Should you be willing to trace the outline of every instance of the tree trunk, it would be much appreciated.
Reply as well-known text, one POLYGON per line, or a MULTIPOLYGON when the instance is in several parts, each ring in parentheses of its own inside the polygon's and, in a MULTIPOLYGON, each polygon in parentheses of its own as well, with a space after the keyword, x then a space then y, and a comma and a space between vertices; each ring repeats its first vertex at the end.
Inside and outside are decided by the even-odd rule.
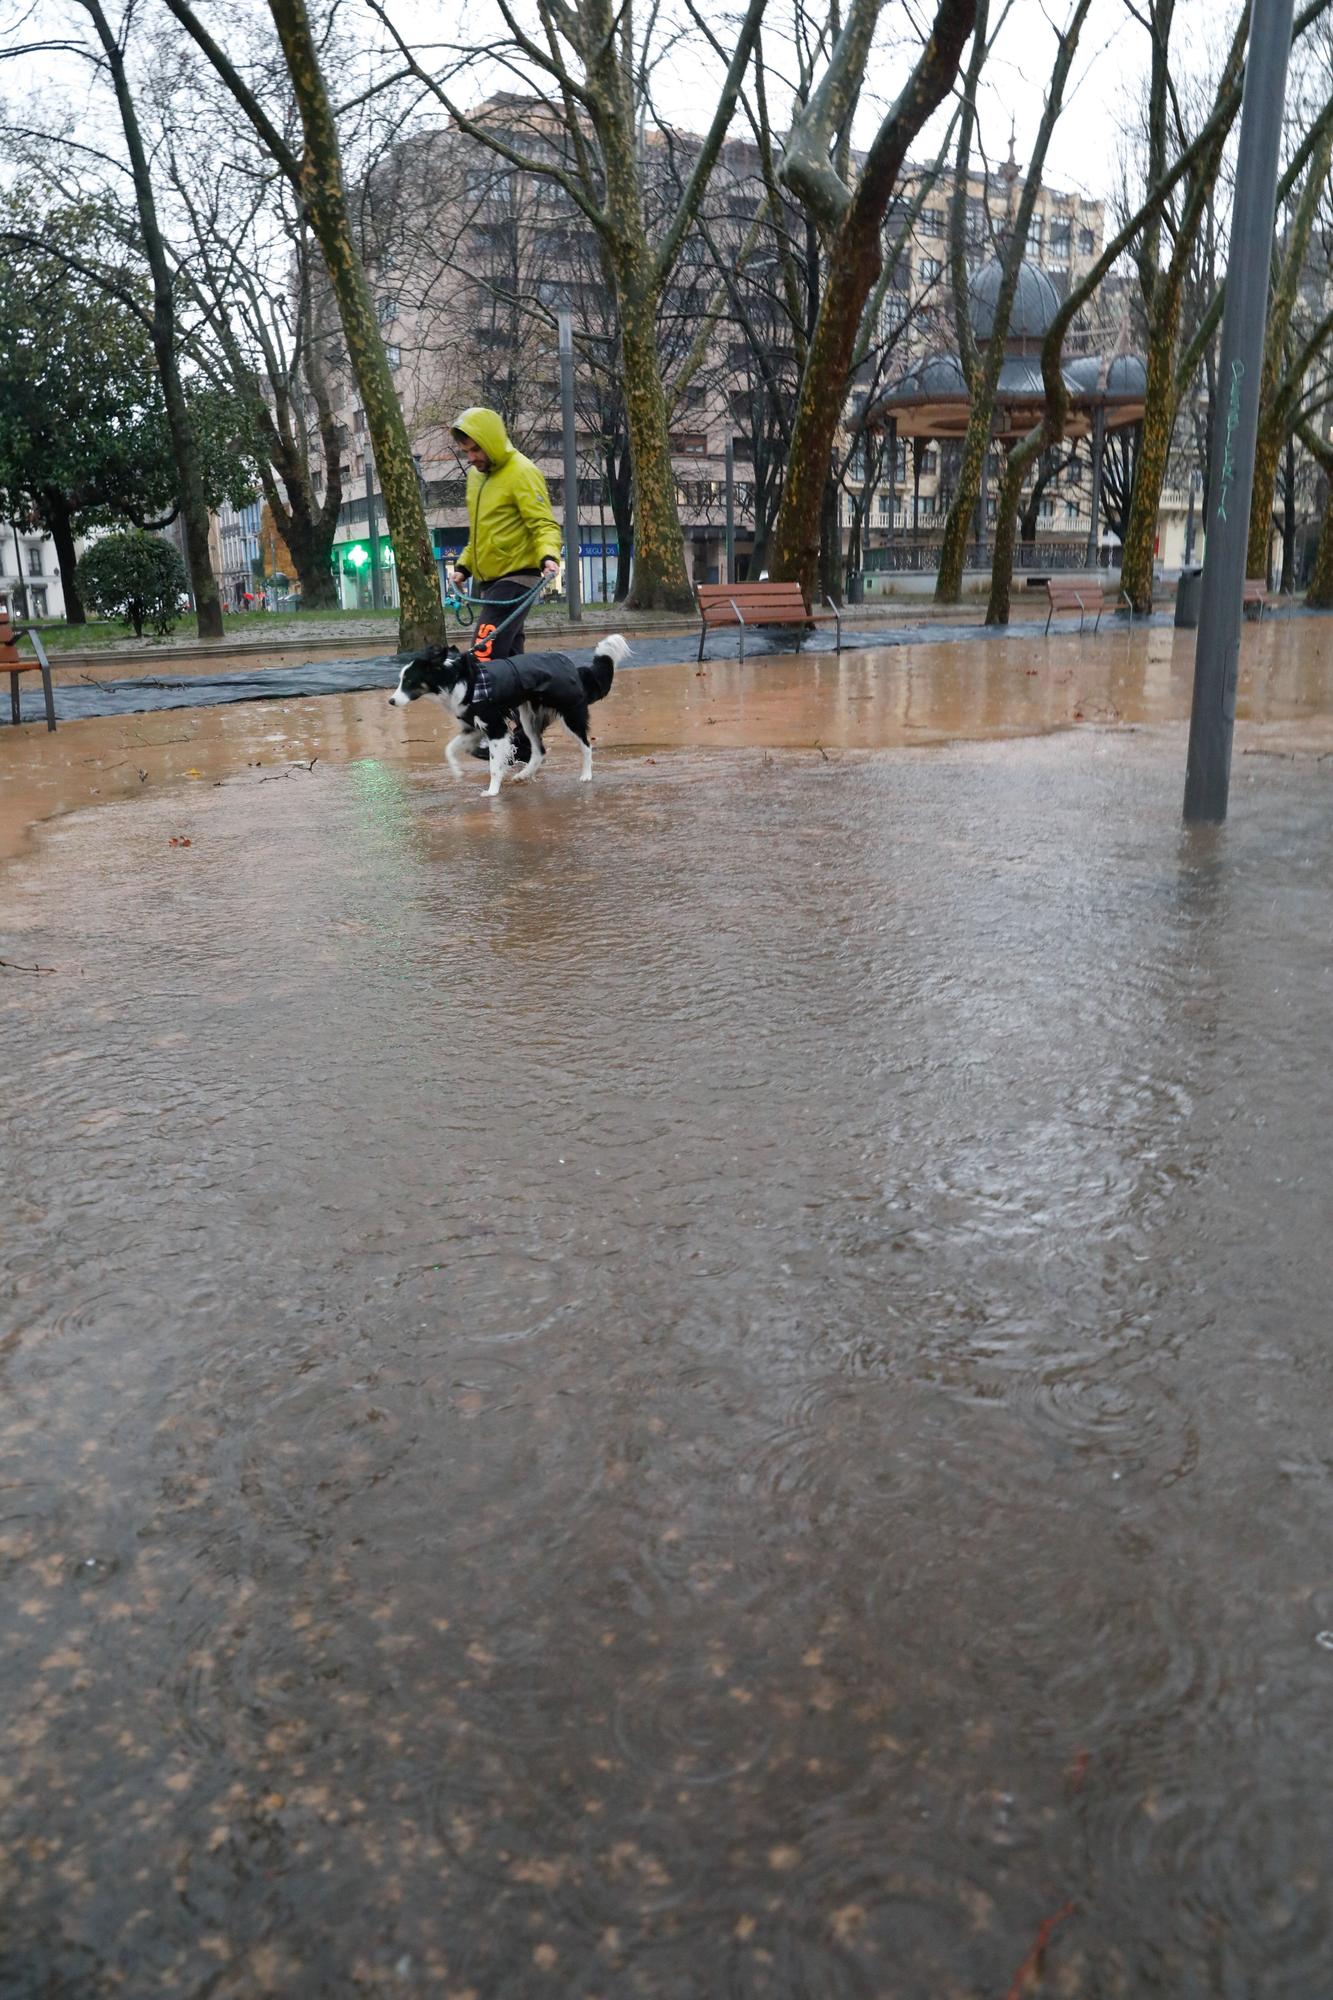
POLYGON ((1010 449, 997 501, 990 589, 985 620, 986 626, 1006 626, 1010 623, 1012 577, 1014 565, 1015 531, 1026 472, 1039 448, 1041 432, 1038 428, 1010 449))
POLYGON ((266 467, 261 473, 261 481, 273 520, 290 554, 301 588, 301 609, 337 609, 340 599, 331 564, 334 521, 328 518, 326 509, 317 519, 312 509, 309 487, 300 468, 290 464, 284 451, 274 461, 286 498, 285 506, 278 490, 278 484, 266 467))
POLYGON ((1283 476, 1282 560, 1278 589, 1285 594, 1295 594, 1295 560, 1297 493, 1297 472, 1295 442, 1294 436, 1289 435, 1286 442, 1283 476))
POLYGON ((175 284, 158 224, 150 170, 127 77, 122 46, 110 26, 98 0, 81 0, 93 23, 111 75, 127 147, 145 257, 150 269, 153 295, 151 338, 163 393, 176 470, 181 517, 183 521, 198 635, 201 640, 220 640, 223 635, 222 607, 210 557, 208 510, 200 475, 197 445, 180 374, 176 338, 175 284))
POLYGON ((972 534, 974 515, 980 494, 982 465, 990 445, 990 429, 999 362, 1004 356, 999 340, 992 340, 981 375, 977 397, 973 402, 959 460, 957 484, 945 523, 935 595, 936 602, 955 603, 960 602, 967 547, 972 534), (995 369, 991 369, 990 356, 993 351, 997 357, 995 369))
MULTIPOLYGON (((1261 399, 1246 556, 1246 578, 1263 577, 1267 586, 1270 578, 1273 514, 1281 440, 1281 414, 1270 402, 1261 399)), ((1265 368, 1265 385, 1271 391, 1272 386, 1265 368)))
POLYGON ((973 25, 976 0, 941 0, 928 42, 906 88, 875 139, 857 187, 841 214, 826 256, 827 281, 817 315, 797 401, 786 484, 773 537, 772 574, 781 580, 798 580, 809 593, 818 581, 823 496, 864 308, 882 268, 881 232, 885 213, 909 146, 955 81, 964 45, 973 25))
POLYGON ((346 198, 336 127, 304 0, 269 0, 293 87, 305 141, 298 184, 337 299, 349 360, 365 409, 396 566, 400 603, 399 640, 401 650, 413 650, 444 638, 445 624, 437 571, 410 444, 364 269, 356 248, 346 198))
POLYGON ((86 615, 77 587, 77 559, 70 507, 65 493, 59 489, 46 489, 41 495, 42 517, 53 539, 62 586, 65 622, 71 625, 86 624, 86 615))
POLYGON ((1137 615, 1151 613, 1159 509, 1176 415, 1174 356, 1180 305, 1179 284, 1174 287, 1174 303, 1168 302, 1151 337, 1147 356, 1145 408, 1123 541, 1121 583, 1137 615))
POLYGON ((331 566, 332 540, 328 534, 319 532, 308 516, 294 508, 288 511, 287 526, 282 532, 300 581, 302 610, 337 609, 340 601, 337 583, 331 566))
POLYGON ((628 609, 690 612, 695 602, 685 564, 684 541, 676 501, 675 475, 671 457, 667 411, 656 333, 653 292, 644 286, 642 276, 622 269, 618 282, 624 391, 635 498, 635 559, 628 609))
POLYGON ((831 478, 826 479, 821 514, 819 593, 821 597, 835 597, 841 602, 844 592, 840 589, 841 556, 841 536, 839 516, 839 490, 836 481, 831 478))
POLYGON ((1333 464, 1330 464, 1329 489, 1321 524, 1314 562, 1305 596, 1306 607, 1333 610, 1333 464))
POLYGON ((986 456, 991 446, 995 399, 1026 241, 1052 133, 1061 111, 1064 91, 1090 0, 1078 0, 1068 25, 1058 39, 1056 59, 1018 208, 1009 223, 1011 234, 1002 254, 1002 275, 983 363, 970 382, 971 403, 960 463, 958 483, 946 521, 935 594, 936 602, 953 604, 961 600, 963 573, 974 510, 980 498, 986 456))

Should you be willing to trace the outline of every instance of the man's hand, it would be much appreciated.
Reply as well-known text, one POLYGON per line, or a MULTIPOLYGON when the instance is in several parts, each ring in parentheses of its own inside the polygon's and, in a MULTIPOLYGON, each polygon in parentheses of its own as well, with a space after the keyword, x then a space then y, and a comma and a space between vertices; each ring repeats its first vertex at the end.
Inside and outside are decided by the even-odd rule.
POLYGON ((560 566, 559 559, 552 557, 543 558, 542 567, 542 575, 548 579, 558 577, 560 566))
POLYGON ((461 590, 465 587, 469 580, 468 572, 455 567, 452 572, 452 581, 455 587, 461 590))

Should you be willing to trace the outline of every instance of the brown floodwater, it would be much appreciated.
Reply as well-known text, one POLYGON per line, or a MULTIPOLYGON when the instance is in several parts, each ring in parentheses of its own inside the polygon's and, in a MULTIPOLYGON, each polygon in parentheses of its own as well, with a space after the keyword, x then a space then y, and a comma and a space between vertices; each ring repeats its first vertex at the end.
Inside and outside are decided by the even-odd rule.
MULTIPOLYGON (((802 749, 825 754, 1015 736, 1083 726, 1152 723, 1189 718, 1194 634, 1150 628, 1043 640, 1039 632, 1015 630, 1009 638, 865 650, 834 657, 783 655, 754 660, 679 663, 621 672, 611 700, 593 710, 599 746, 648 753, 684 747, 802 749)), ((21 848, 32 824, 90 802, 139 793, 160 784, 212 782, 257 770, 272 775, 315 758, 343 761, 371 757, 403 767, 436 768, 453 725, 436 703, 419 702, 404 716, 375 692, 159 711, 62 723, 53 736, 35 721, 13 735, 0 725, 0 856, 21 848)), ((1266 725, 1272 742, 1285 742, 1276 725, 1296 725, 1292 744, 1333 746, 1333 619, 1271 619, 1245 630, 1238 704, 1240 722, 1266 725)), ((554 772, 573 753, 558 727, 553 733, 554 772)))
POLYGON ((1316 665, 1250 675, 1227 829, 1181 834, 1180 655, 1155 635, 1101 672, 1052 647, 1030 695, 1006 648, 926 669, 901 657, 624 676, 603 712, 596 783, 580 787, 572 754, 491 802, 440 769, 438 719, 371 695, 16 731, 33 760, 27 800, 50 823, 0 870, 0 1145, 5 1163, 0 1278, 0 1993, 18 1996, 349 1994, 907 2000, 1033 1994, 1307 1999, 1326 1990, 1333 1947, 1327 1742, 1333 1687, 1328 1061, 1333 1020, 1333 772, 1316 665), (867 742, 1003 732, 1005 658, 1011 726, 1058 734, 867 753, 867 742), (1097 698, 1144 726, 1064 729, 1097 698))

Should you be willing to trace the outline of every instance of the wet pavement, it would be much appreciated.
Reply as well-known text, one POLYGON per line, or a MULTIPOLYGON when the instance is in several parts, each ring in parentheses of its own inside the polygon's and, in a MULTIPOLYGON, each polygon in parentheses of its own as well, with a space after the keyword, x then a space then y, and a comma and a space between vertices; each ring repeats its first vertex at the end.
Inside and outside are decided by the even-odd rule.
POLYGON ((1002 690, 925 669, 793 668, 786 696, 759 669, 680 684, 675 749, 649 675, 626 676, 606 708, 593 787, 569 757, 492 803, 441 773, 437 724, 365 699, 202 713, 143 779, 114 765, 109 723, 62 729, 28 798, 59 817, 0 871, 6 942, 0 988, 6 1210, 1 1296, 0 1990, 6 1994, 629 1996, 912 2000, 981 1995, 1312 1996, 1333 1954, 1326 1755, 1333 1675, 1328 1053, 1333 1022, 1333 768, 1320 663, 1254 655, 1228 829, 1183 836, 1177 655, 1090 666, 1052 654, 1023 708, 1026 741, 941 742, 1002 732, 1002 690), (108 765, 93 811, 70 790, 82 744, 108 765), (1094 700, 1146 726, 1066 728, 1094 700))

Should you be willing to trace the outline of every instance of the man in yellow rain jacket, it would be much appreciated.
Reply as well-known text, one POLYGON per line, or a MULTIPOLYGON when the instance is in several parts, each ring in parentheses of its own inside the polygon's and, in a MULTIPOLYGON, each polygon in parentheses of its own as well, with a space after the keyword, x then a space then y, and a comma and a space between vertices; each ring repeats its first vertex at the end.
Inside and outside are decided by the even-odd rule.
POLYGON ((523 616, 498 631, 509 607, 533 589, 540 575, 555 576, 560 567, 561 531, 553 513, 545 480, 537 466, 510 443, 502 416, 486 407, 464 409, 451 430, 470 462, 465 491, 470 535, 454 569, 454 581, 482 598, 473 648, 479 661, 509 657, 523 652, 523 616))

